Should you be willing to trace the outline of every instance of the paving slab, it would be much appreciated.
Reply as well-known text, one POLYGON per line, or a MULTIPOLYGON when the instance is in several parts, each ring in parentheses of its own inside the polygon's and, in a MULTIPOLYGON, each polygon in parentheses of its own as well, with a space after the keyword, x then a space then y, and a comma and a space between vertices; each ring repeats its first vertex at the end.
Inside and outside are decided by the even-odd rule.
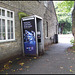
POLYGON ((14 60, 11 61, 13 62, 10 61, 11 64, 8 66, 6 67, 10 67, 6 69, 2 69, 4 70, 0 72, 0 74, 75 74, 75 53, 73 53, 67 52, 67 48, 73 46, 69 43, 57 43, 59 44, 55 44, 48 46, 48 47, 44 54, 44 55, 36 57, 21 57, 23 56, 14 59, 14 60))

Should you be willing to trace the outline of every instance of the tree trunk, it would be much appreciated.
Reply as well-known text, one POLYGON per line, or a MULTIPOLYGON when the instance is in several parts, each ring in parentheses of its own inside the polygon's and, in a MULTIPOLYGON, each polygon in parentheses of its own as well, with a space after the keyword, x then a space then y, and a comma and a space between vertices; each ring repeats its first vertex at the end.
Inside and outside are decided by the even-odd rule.
POLYGON ((72 33, 74 37, 74 42, 75 40, 75 0, 74 2, 74 8, 72 12, 72 33))

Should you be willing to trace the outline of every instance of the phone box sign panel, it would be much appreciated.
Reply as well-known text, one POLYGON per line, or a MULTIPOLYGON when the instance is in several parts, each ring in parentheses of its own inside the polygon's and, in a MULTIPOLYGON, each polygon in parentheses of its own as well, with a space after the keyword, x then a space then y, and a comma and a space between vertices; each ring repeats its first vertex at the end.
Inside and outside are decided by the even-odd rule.
POLYGON ((35 55, 36 53, 36 44, 35 31, 35 20, 33 19, 29 20, 27 20, 23 21, 23 32, 24 46, 24 51, 26 55, 35 55))

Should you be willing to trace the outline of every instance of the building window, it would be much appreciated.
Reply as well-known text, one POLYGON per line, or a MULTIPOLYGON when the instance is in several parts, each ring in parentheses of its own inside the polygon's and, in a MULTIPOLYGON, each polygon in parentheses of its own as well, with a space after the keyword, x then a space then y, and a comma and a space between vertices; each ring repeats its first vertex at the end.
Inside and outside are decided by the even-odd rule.
POLYGON ((46 20, 45 29, 45 37, 48 37, 48 22, 46 20))
POLYGON ((14 25, 15 27, 14 22, 14 12, 1 7, 0 8, 0 42, 5 41, 10 41, 15 40, 15 28, 14 25))

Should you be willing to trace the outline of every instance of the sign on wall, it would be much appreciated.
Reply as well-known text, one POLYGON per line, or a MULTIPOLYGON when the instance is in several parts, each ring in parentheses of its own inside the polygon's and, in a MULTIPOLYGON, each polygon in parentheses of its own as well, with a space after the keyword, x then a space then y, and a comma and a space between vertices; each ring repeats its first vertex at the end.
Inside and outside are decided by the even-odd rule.
POLYGON ((36 35, 35 30, 35 20, 33 19, 29 20, 27 20, 23 21, 23 33, 24 47, 24 51, 26 55, 35 55, 36 53, 36 38, 35 33, 36 35))

